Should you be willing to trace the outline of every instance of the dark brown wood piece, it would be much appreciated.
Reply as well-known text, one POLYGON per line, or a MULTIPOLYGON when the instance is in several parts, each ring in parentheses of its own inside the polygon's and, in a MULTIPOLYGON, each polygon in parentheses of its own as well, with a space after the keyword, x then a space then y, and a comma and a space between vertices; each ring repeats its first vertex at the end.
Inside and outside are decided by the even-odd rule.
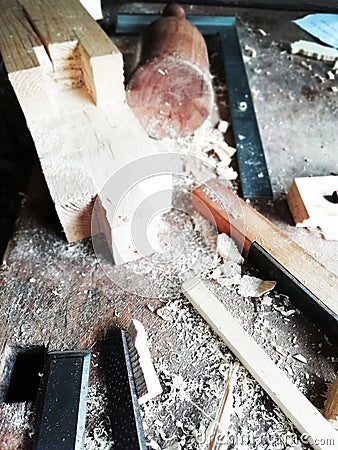
POLYGON ((203 123, 210 113, 213 105, 213 93, 206 45, 202 36, 195 26, 186 20, 182 8, 177 5, 168 5, 164 11, 164 16, 150 25, 141 36, 140 48, 135 66, 136 67, 129 80, 127 88, 127 100, 130 106, 149 135, 155 138, 163 138, 169 136, 181 136, 190 134, 203 123))

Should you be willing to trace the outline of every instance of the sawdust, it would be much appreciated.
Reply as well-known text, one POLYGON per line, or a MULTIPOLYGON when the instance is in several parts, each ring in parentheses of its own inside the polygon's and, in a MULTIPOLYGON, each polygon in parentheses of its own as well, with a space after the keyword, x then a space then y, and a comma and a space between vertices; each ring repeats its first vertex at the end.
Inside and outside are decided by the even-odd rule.
MULTIPOLYGON (((214 420, 224 391, 226 375, 234 359, 223 344, 185 300, 181 299, 169 303, 166 307, 170 312, 171 319, 164 322, 163 331, 174 327, 176 338, 175 347, 165 349, 167 356, 153 359, 155 366, 164 390, 162 396, 145 405, 142 412, 149 448, 156 449, 166 449, 175 444, 177 448, 188 449, 206 449, 207 428, 214 420), (195 369, 191 372, 191 364, 195 369)), ((232 402, 228 433, 226 437, 227 446, 223 448, 256 449, 270 448, 283 450, 289 442, 298 440, 298 434, 278 408, 268 401, 262 389, 243 367, 239 366, 238 374, 232 402)), ((155 339, 152 344, 156 345, 155 339)))
MULTIPOLYGON (((331 348, 309 324, 313 336, 304 343, 302 323, 304 319, 286 297, 273 292, 259 293, 258 287, 261 280, 235 261, 217 253, 217 232, 206 220, 188 207, 188 185, 178 193, 177 200, 189 213, 181 212, 169 213, 162 221, 158 231, 164 242, 169 234, 172 240, 165 258, 159 254, 156 261, 147 260, 131 263, 120 269, 114 268, 114 281, 119 284, 125 274, 134 273, 134 280, 128 279, 128 290, 139 293, 140 288, 145 297, 161 299, 163 306, 157 309, 150 305, 149 310, 158 317, 159 332, 149 334, 153 362, 163 389, 161 396, 141 406, 141 411, 149 449, 185 450, 205 448, 205 440, 208 427, 215 417, 222 397, 229 368, 235 360, 233 356, 180 293, 180 284, 191 276, 198 275, 207 280, 211 289, 270 356, 301 390, 320 407, 323 399, 319 398, 325 390, 324 383, 334 380, 334 359, 328 369, 328 360, 334 356, 331 348), (184 251, 177 254, 178 242, 185 242, 184 251), (302 361, 296 359, 294 355, 301 355, 302 361)), ((233 395, 226 448, 248 450, 308 448, 298 442, 299 435, 281 412, 270 400, 250 374, 240 364, 233 395)), ((218 125, 208 121, 194 136, 177 142, 167 140, 162 143, 163 152, 171 150, 190 153, 207 162, 208 170, 202 165, 198 167, 187 167, 187 172, 199 179, 208 179, 220 174, 230 178, 235 175, 232 169, 226 170, 233 151, 231 145, 222 145, 227 127, 222 121, 218 125)), ((85 450, 107 450, 113 448, 110 425, 106 415, 106 394, 100 382, 89 385, 85 450)), ((86 280, 99 263, 84 244, 67 245, 61 239, 44 245, 46 260, 75 262, 78 266, 78 277, 86 280)), ((282 123, 277 123, 277 115, 264 110, 276 81, 267 93, 261 87, 258 74, 272 70, 258 62, 258 43, 250 32, 241 28, 241 33, 247 41, 247 61, 254 84, 260 93, 258 105, 259 116, 268 116, 268 127, 282 129, 282 123)), ((28 255, 34 260, 39 260, 44 231, 37 229, 34 238, 21 240, 20 246, 11 258, 28 255)), ((32 428, 23 405, 2 405, 2 411, 14 429, 32 428)), ((41 265, 38 278, 28 271, 19 275, 27 278, 27 289, 22 299, 33 298, 44 289, 43 278, 49 271, 41 265)), ((55 284, 52 297, 66 296, 68 283, 73 281, 63 266, 54 268, 55 284)), ((279 174, 273 174, 274 187, 279 192, 286 188, 287 178, 286 169, 279 174)), ((277 45, 272 50, 278 57, 277 70, 285 71, 286 54, 280 55, 277 45)), ((29 341, 30 331, 23 326, 13 336, 22 342, 29 341)), ((94 301, 95 282, 91 280, 87 285, 89 301, 94 301)), ((277 143, 270 141, 267 128, 262 134, 268 151, 277 143)), ((226 89, 220 82, 218 90, 223 96, 226 89)), ((284 135, 277 147, 283 146, 286 139, 284 135)), ((286 148, 285 153, 293 157, 291 148, 286 148)))

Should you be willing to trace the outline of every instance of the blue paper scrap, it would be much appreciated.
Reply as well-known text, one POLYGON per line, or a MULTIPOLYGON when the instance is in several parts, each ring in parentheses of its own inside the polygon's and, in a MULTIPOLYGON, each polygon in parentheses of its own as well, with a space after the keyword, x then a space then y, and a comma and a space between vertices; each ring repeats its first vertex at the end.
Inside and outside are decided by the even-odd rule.
POLYGON ((322 13, 316 14, 308 15, 300 19, 292 21, 301 28, 310 34, 317 38, 324 43, 335 48, 338 48, 338 14, 326 14, 322 13))

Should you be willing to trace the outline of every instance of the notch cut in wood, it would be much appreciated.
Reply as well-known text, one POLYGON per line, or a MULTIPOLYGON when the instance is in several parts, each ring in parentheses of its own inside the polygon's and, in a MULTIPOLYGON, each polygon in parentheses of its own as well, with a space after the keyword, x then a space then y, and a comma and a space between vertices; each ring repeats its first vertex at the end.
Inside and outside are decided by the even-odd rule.
POLYGON ((325 238, 330 239, 338 240, 338 205, 334 199, 333 192, 336 192, 338 188, 338 176, 320 176, 318 177, 311 177, 295 178, 287 195, 287 201, 295 223, 297 227, 304 227, 313 228, 320 227, 325 238))
MULTIPOLYGON (((93 206, 100 192, 111 176, 123 166, 141 157, 158 153, 158 149, 149 138, 125 102, 125 98, 122 56, 118 49, 77 0, 61 0, 57 2, 50 0, 3 0, 0 4, 0 49, 9 78, 23 111, 37 151, 48 187, 69 243, 92 235, 91 223, 93 206)), ((108 212, 109 206, 103 198, 100 227, 94 232, 103 232, 112 227, 108 212)), ((110 239, 112 232, 105 235, 110 239)))
POLYGON ((227 310, 220 300, 215 297, 200 279, 195 278, 183 284, 182 289, 184 294, 199 313, 215 332, 226 344, 231 351, 242 363, 272 399, 303 435, 308 435, 308 441, 314 449, 323 450, 331 450, 338 445, 338 434, 321 414, 274 363, 237 321, 227 310))

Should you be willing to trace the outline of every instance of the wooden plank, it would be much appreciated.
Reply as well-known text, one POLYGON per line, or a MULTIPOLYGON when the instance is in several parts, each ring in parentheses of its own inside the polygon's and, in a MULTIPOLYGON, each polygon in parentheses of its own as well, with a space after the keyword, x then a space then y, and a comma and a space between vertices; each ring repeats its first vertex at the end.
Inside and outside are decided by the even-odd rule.
MULTIPOLYGON (((157 148, 147 135, 125 102, 122 54, 77 0, 61 0, 57 2, 50 0, 1 0, 0 5, 0 48, 9 77, 23 111, 36 148, 45 177, 61 223, 70 242, 88 237, 92 234, 91 223, 92 209, 98 193, 113 174, 126 164, 143 156, 158 153, 157 148)), ((107 204, 103 202, 100 232, 111 226, 106 216, 107 204)))
POLYGON ((210 220, 217 225, 220 232, 225 232, 233 238, 245 256, 248 255, 253 243, 256 243, 270 255, 297 280, 318 298, 321 303, 332 311, 334 315, 338 315, 338 303, 337 299, 338 285, 337 277, 326 269, 322 265, 278 228, 218 180, 211 180, 193 191, 192 201, 195 208, 210 220))
POLYGON ((314 449, 331 450, 338 444, 338 434, 320 413, 295 386, 288 378, 272 361, 267 355, 227 310, 223 304, 213 295, 201 280, 195 278, 183 284, 182 288, 185 295, 218 336, 223 340, 229 348, 255 378, 271 398, 294 424, 303 436, 308 436, 308 441, 314 449))

